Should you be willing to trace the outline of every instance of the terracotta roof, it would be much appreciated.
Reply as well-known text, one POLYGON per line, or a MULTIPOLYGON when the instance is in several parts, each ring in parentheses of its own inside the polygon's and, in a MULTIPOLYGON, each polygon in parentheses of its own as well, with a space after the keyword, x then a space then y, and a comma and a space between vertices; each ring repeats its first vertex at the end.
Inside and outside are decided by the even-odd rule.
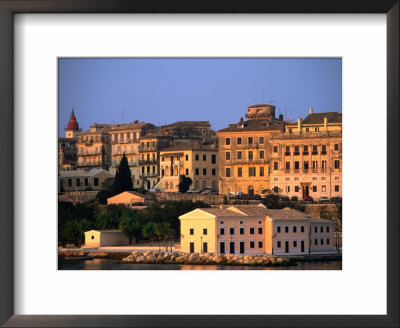
POLYGON ((110 178, 114 178, 114 175, 110 173, 110 172, 103 169, 100 169, 94 168, 90 170, 80 170, 60 171, 59 173, 61 178, 70 178, 75 177, 77 178, 92 177, 104 172, 108 174, 110 178))
POLYGON ((244 126, 243 128, 238 126, 240 126, 240 123, 234 124, 229 124, 231 125, 227 128, 222 129, 217 132, 230 132, 251 131, 263 131, 274 130, 278 130, 282 131, 282 127, 278 124, 274 122, 275 121, 270 122, 266 120, 249 120, 243 122, 244 126))
POLYGON ((325 223, 336 224, 336 222, 330 220, 319 218, 311 218, 311 222, 314 223, 325 223))
POLYGON ((264 217, 267 215, 268 211, 266 208, 258 205, 234 205, 227 208, 234 211, 235 209, 238 210, 247 216, 259 216, 264 217))
POLYGON ((324 113, 316 113, 310 114, 303 120, 302 124, 323 124, 324 122, 324 118, 327 117, 327 123, 342 123, 342 113, 336 112, 326 112, 324 113))
POLYGON ((239 213, 226 209, 228 208, 200 208, 200 210, 204 211, 213 215, 220 217, 227 217, 238 216, 242 216, 244 215, 239 213))

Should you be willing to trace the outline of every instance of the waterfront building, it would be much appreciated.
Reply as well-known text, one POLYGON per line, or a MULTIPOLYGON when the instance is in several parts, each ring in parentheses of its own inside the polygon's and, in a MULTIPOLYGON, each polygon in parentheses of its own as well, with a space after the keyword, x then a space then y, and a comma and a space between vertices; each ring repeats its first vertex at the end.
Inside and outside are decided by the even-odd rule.
POLYGON ((200 145, 184 143, 166 148, 160 151, 161 182, 155 186, 165 192, 178 192, 179 179, 181 175, 188 177, 193 181, 190 188, 199 190, 204 188, 215 190, 218 188, 218 166, 217 159, 218 151, 215 144, 207 145, 200 145))
POLYGON ((59 170, 71 170, 76 169, 77 157, 76 143, 77 139, 76 138, 76 134, 81 131, 81 130, 77 121, 74 112, 73 108, 70 117, 70 119, 65 130, 65 138, 59 138, 58 140, 59 170))
POLYGON ((102 169, 98 169, 94 169, 84 170, 59 171, 59 192, 83 191, 88 190, 92 190, 94 191, 103 189, 106 183, 110 180, 114 179, 114 175, 107 171, 102 169))
POLYGON ((109 170, 111 159, 111 152, 109 131, 112 125, 107 124, 100 124, 94 123, 88 131, 77 133, 77 154, 78 160, 77 165, 78 169, 93 168, 97 168, 109 170))
POLYGON ((263 194, 270 188, 269 171, 269 141, 272 134, 280 133, 284 131, 284 125, 283 116, 275 117, 275 106, 266 104, 249 106, 246 114, 247 122, 242 117, 238 123, 232 124, 228 127, 217 132, 219 149, 218 153, 219 173, 219 194, 247 194, 251 196, 255 194, 263 194))
POLYGON ((147 194, 143 194, 133 191, 125 191, 121 193, 107 199, 107 203, 108 205, 112 204, 119 205, 133 206, 138 205, 148 205, 153 202, 154 202, 154 199, 152 195, 147 194))
POLYGON ((303 121, 299 118, 297 124, 287 124, 283 133, 271 135, 269 140, 270 166, 270 190, 290 197, 296 196, 299 200, 311 196, 317 201, 322 195, 328 198, 342 196, 342 114, 337 112, 314 113, 310 107, 309 114, 303 121))
POLYGON ((115 174, 124 153, 125 154, 132 174, 133 187, 137 189, 141 185, 139 180, 140 172, 140 167, 139 160, 140 162, 139 146, 141 137, 145 135, 148 130, 154 128, 154 125, 142 122, 134 121, 133 123, 125 124, 113 124, 109 132, 111 140, 111 163, 110 172, 115 174))
POLYGON ((269 209, 262 205, 236 205, 227 207, 211 208, 202 208, 194 210, 179 217, 181 225, 181 251, 186 252, 209 252, 239 254, 255 254, 290 255, 335 252, 334 232, 336 223, 329 220, 314 218, 299 211, 287 208, 279 210, 269 209))
POLYGON ((85 243, 84 247, 97 247, 118 246, 130 246, 130 239, 124 234, 119 230, 91 230, 84 233, 85 237, 85 243))

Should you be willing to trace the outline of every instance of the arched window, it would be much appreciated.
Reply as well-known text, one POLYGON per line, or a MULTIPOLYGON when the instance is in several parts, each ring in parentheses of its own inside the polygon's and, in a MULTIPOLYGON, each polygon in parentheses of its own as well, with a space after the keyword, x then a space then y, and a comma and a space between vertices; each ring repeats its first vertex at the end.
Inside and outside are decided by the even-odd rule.
POLYGON ((170 185, 170 189, 173 189, 173 182, 171 180, 170 185))

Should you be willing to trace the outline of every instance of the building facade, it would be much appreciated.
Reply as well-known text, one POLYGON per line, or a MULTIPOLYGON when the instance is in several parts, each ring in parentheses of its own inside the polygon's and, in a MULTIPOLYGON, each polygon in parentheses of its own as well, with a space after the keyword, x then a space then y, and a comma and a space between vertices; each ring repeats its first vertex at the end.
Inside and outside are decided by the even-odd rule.
POLYGON ((77 134, 77 155, 78 159, 77 166, 78 169, 93 168, 97 168, 109 170, 111 161, 111 150, 109 130, 111 126, 107 124, 93 124, 88 131, 82 132, 77 134))
POLYGON ((228 207, 196 209, 179 217, 181 224, 181 251, 193 253, 197 252, 201 253, 208 252, 239 254, 257 254, 286 255, 336 252, 334 233, 336 223, 332 221, 310 217, 301 212, 287 208, 279 210, 270 210, 261 205, 237 205, 228 207))
POLYGON ((178 192, 179 178, 182 175, 190 178, 192 181, 190 188, 199 190, 202 189, 208 189, 217 190, 218 186, 218 164, 217 159, 218 155, 218 151, 215 144, 211 145, 203 145, 180 144, 166 148, 160 151, 160 174, 161 178, 160 182, 156 187, 165 192, 178 192))
POLYGON ((109 172, 104 169, 96 169, 84 170, 59 171, 59 192, 83 191, 90 190, 94 190, 94 191, 103 189, 107 181, 114 179, 114 176, 109 172))
POLYGON ((270 190, 291 197, 296 196, 299 200, 310 196, 318 200, 322 195, 328 198, 342 196, 342 115, 336 112, 320 113, 313 113, 311 108, 309 114, 302 122, 299 118, 297 124, 287 125, 284 133, 272 135, 270 139, 270 190))
POLYGON ((59 170, 72 170, 76 169, 77 165, 77 152, 76 143, 77 139, 76 137, 77 133, 81 131, 81 130, 77 121, 74 112, 73 108, 70 117, 70 119, 65 130, 65 138, 59 138, 58 140, 59 170))
POLYGON ((241 118, 239 122, 217 132, 219 150, 218 154, 219 170, 219 194, 231 194, 235 195, 243 193, 251 196, 255 194, 262 194, 269 189, 270 184, 269 177, 269 141, 272 134, 280 133, 284 131, 284 123, 282 114, 278 119, 275 116, 275 106, 265 104, 248 107, 247 122, 241 118))

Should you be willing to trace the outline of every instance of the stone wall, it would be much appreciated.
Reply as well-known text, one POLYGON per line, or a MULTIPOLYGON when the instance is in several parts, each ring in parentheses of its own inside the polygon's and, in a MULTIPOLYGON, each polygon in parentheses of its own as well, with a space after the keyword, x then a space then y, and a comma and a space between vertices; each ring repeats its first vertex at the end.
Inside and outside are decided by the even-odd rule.
POLYGON ((203 194, 183 193, 173 193, 157 192, 159 193, 154 193, 155 199, 158 202, 169 201, 192 200, 193 202, 198 201, 202 201, 208 204, 213 205, 219 204, 223 203, 223 195, 207 195, 203 194))
POLYGON ((95 198, 98 191, 78 191, 76 192, 66 192, 59 194, 58 198, 60 200, 58 201, 78 203, 77 202, 83 203, 94 199, 95 198))

